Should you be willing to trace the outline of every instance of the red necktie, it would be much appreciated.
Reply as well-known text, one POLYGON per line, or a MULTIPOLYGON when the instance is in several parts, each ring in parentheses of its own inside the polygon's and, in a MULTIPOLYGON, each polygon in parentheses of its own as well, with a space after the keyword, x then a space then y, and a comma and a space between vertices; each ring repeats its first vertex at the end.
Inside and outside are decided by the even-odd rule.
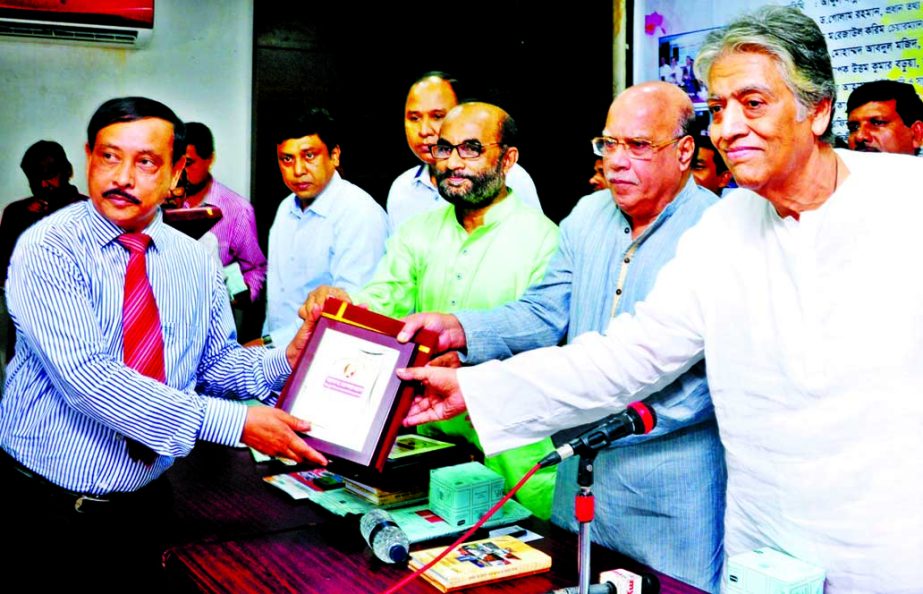
MULTIPOLYGON (((140 233, 128 233, 118 236, 119 243, 128 250, 130 255, 125 277, 123 308, 123 342, 124 364, 144 375, 165 383, 164 346, 158 309, 146 271, 146 251, 151 240, 150 236, 140 233)), ((148 447, 128 437, 127 442, 130 456, 150 466, 156 458, 156 453, 148 447)))

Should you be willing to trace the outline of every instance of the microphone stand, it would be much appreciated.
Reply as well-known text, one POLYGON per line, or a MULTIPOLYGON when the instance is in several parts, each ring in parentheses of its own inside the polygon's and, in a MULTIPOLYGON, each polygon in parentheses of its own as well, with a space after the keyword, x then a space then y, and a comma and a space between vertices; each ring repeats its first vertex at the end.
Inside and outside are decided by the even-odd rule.
POLYGON ((542 468, 552 466, 578 453, 579 459, 577 478, 578 489, 575 501, 575 518, 578 524, 578 594, 589 594, 591 577, 590 570, 591 536, 591 526, 595 512, 595 502, 592 490, 594 478, 594 466, 597 453, 615 440, 631 435, 648 434, 656 426, 656 413, 642 402, 635 402, 628 405, 624 412, 611 416, 595 427, 546 455, 537 466, 542 468))
POLYGON ((591 579, 590 559, 591 547, 591 524, 594 518, 595 510, 595 503, 592 491, 594 476, 594 463, 599 450, 591 450, 580 455, 577 478, 578 490, 575 499, 575 518, 578 524, 578 594, 589 594, 591 579))

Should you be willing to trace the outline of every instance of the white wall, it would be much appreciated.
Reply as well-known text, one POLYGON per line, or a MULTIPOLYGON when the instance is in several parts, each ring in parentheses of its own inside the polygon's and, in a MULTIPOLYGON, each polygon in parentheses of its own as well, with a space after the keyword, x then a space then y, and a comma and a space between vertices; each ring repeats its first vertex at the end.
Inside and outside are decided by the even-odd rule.
POLYGON ((117 96, 142 95, 164 102, 186 121, 201 121, 211 128, 215 136, 217 158, 212 171, 216 178, 245 196, 249 195, 250 169, 253 0, 157 0, 153 38, 148 46, 140 49, 128 49, 25 42, 0 37, 0 156, 0 206, 32 194, 18 163, 27 147, 39 139, 60 141, 75 169, 73 183, 85 193, 86 186, 84 149, 87 123, 97 107, 104 101, 117 96))

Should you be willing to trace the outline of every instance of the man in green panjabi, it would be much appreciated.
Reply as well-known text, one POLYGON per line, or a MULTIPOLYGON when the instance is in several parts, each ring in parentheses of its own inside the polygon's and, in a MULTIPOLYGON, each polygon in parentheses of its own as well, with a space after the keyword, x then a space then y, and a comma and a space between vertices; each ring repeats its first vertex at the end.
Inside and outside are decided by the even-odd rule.
MULTIPOLYGON (((440 193, 450 204, 407 220, 388 241, 386 252, 372 279, 360 292, 350 295, 334 287, 321 287, 310 294, 307 305, 322 302, 328 295, 367 305, 375 311, 398 318, 416 312, 490 309, 516 299, 530 286, 541 279, 559 240, 557 226, 535 208, 528 207, 506 186, 506 174, 518 159, 515 122, 503 109, 486 103, 462 103, 448 112, 433 150, 434 174, 440 193)), ((539 460, 553 448, 550 439, 487 458, 485 464, 503 476, 508 490, 539 460)), ((520 491, 517 498, 538 517, 549 518, 554 487, 554 468, 540 470, 520 491)), ((480 447, 474 428, 466 417, 421 426, 422 434, 460 436, 480 447)))

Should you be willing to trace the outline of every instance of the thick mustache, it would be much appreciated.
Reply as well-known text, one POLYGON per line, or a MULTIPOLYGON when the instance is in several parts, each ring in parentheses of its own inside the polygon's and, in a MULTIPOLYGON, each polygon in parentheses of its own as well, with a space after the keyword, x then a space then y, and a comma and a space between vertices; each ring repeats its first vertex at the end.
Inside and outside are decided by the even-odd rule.
POLYGON ((448 171, 440 175, 437 175, 437 179, 441 182, 450 177, 454 177, 461 178, 469 180, 474 180, 475 176, 468 174, 460 173, 456 173, 448 171))
POLYGON ((105 191, 102 195, 105 199, 113 196, 117 196, 132 202, 137 205, 141 205, 141 201, 136 197, 118 188, 105 191))

